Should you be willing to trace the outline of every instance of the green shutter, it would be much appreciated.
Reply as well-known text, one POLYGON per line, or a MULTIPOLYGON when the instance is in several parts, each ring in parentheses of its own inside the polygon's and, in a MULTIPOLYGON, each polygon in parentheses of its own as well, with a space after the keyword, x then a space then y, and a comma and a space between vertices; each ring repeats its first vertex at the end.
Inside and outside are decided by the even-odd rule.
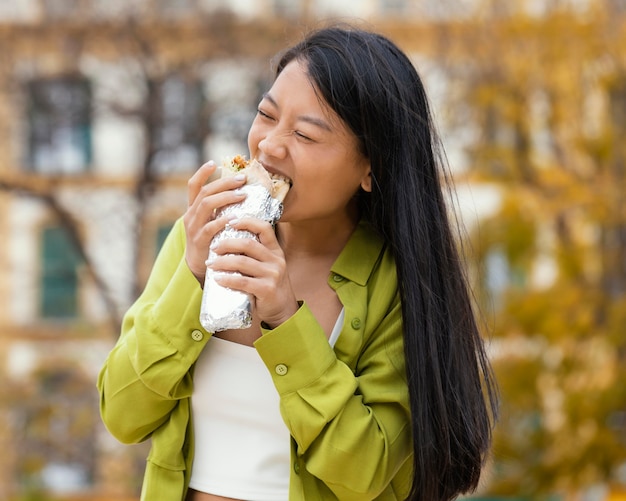
POLYGON ((79 77, 61 77, 63 78, 41 79, 30 82, 27 87, 30 99, 29 108, 29 163, 31 168, 42 174, 79 174, 90 169, 92 160, 91 113, 92 99, 90 83, 86 79, 79 77), (68 156, 67 151, 73 153, 68 156))
POLYGON ((173 222, 169 224, 163 224, 158 227, 156 238, 156 253, 159 252, 165 240, 169 234, 173 226, 173 222))
POLYGON ((58 227, 48 227, 43 230, 42 239, 42 266, 40 306, 41 316, 45 318, 72 318, 77 316, 78 308, 78 281, 77 268, 79 261, 75 248, 64 228, 58 227))

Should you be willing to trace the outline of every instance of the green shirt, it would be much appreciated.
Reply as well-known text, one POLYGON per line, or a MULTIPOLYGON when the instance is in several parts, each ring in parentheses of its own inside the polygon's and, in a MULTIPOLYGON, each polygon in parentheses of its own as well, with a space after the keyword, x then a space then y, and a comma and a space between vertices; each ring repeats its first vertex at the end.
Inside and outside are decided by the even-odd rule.
MULTIPOLYGON (((334 348, 330 346, 323 330, 304 303, 293 317, 273 330, 264 330, 254 346, 271 374, 280 399, 280 411, 291 435, 291 467, 289 500, 402 500, 408 493, 412 476, 412 448, 408 398, 403 349, 401 308, 394 261, 385 245, 365 223, 360 223, 332 268, 328 283, 336 292, 345 310, 344 324, 334 348)), ((191 421, 190 400, 193 389, 193 366, 210 336, 200 325, 199 314, 202 290, 187 266, 184 257, 185 238, 183 224, 179 219, 165 242, 143 293, 125 315, 121 335, 102 368, 98 381, 101 398, 101 415, 109 431, 122 443, 137 443, 150 438, 151 444, 142 491, 141 500, 183 501, 187 489, 193 458, 193 426, 191 421)))

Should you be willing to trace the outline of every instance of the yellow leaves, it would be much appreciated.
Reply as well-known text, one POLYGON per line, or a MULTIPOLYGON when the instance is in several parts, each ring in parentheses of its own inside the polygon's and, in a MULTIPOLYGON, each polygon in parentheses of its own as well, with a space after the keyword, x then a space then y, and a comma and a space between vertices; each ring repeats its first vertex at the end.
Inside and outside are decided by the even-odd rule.
POLYGON ((605 306, 605 299, 599 290, 595 290, 572 281, 558 280, 551 288, 540 291, 532 291, 525 289, 508 292, 506 305, 501 313, 498 332, 500 336, 506 337, 509 332, 518 333, 523 333, 528 336, 540 336, 547 339, 549 343, 565 343, 572 339, 580 340, 602 335, 603 331, 602 327, 598 325, 598 317, 605 306))
POLYGON ((467 84, 463 93, 457 82, 450 108, 463 110, 462 117, 473 125, 475 141, 467 147, 471 180, 496 186, 501 198, 498 212, 481 221, 473 237, 479 260, 479 285, 484 285, 494 306, 492 357, 503 399, 502 418, 497 427, 494 466, 490 492, 536 499, 558 491, 566 494, 610 478, 626 459, 622 413, 626 405, 626 270, 626 70, 626 15, 602 12, 608 1, 582 15, 561 9, 536 17, 514 14, 483 20, 468 20, 464 29, 454 29, 442 52, 453 69, 453 80, 467 84))
POLYGON ((606 310, 606 336, 614 345, 624 352, 626 349, 626 297, 622 297, 611 301, 606 310))

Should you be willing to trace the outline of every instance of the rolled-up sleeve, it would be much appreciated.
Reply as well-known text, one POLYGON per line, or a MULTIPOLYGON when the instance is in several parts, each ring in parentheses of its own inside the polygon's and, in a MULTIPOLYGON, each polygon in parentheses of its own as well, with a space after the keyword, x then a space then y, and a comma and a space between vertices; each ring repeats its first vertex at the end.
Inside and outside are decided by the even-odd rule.
POLYGON ((305 303, 292 318, 273 330, 265 330, 255 346, 270 372, 280 396, 281 414, 295 442, 298 458, 302 463, 300 475, 310 475, 323 484, 320 489, 328 488, 338 499, 357 500, 374 499, 389 487, 392 480, 411 455, 411 438, 410 415, 404 360, 400 301, 395 284, 395 275, 383 279, 379 274, 372 283, 361 286, 347 280, 336 289, 346 311, 345 322, 334 350, 330 345, 322 329, 305 303))
POLYGON ((101 413, 104 424, 114 437, 125 443, 136 443, 144 440, 167 419, 169 414, 180 399, 190 397, 192 392, 190 369, 205 345, 209 335, 201 326, 198 315, 202 291, 200 285, 186 265, 184 258, 184 228, 180 219, 174 226, 159 255, 144 291, 125 315, 120 336, 101 369, 98 380, 101 413))

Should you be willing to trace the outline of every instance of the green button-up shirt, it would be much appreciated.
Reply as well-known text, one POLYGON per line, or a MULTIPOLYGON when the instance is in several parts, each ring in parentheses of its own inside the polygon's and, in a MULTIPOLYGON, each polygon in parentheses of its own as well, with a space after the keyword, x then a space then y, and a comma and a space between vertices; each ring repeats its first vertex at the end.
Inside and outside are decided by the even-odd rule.
MULTIPOLYGON (((323 330, 304 303, 293 317, 272 331, 264 329, 254 346, 270 373, 280 398, 280 411, 292 437, 289 500, 400 500, 405 498, 410 487, 412 467, 410 417, 403 350, 401 309, 393 257, 384 244, 365 223, 360 223, 332 268, 328 283, 336 292, 345 310, 345 321, 334 348, 330 346, 323 330)), ((137 443, 151 438, 151 444, 142 491, 142 500, 180 501, 184 499, 190 477, 194 442, 190 406, 193 387, 193 366, 210 335, 198 322, 202 290, 187 266, 184 257, 185 238, 183 224, 179 219, 165 242, 143 293, 125 315, 120 338, 108 356, 98 379, 102 418, 109 431, 123 443, 137 443)))

